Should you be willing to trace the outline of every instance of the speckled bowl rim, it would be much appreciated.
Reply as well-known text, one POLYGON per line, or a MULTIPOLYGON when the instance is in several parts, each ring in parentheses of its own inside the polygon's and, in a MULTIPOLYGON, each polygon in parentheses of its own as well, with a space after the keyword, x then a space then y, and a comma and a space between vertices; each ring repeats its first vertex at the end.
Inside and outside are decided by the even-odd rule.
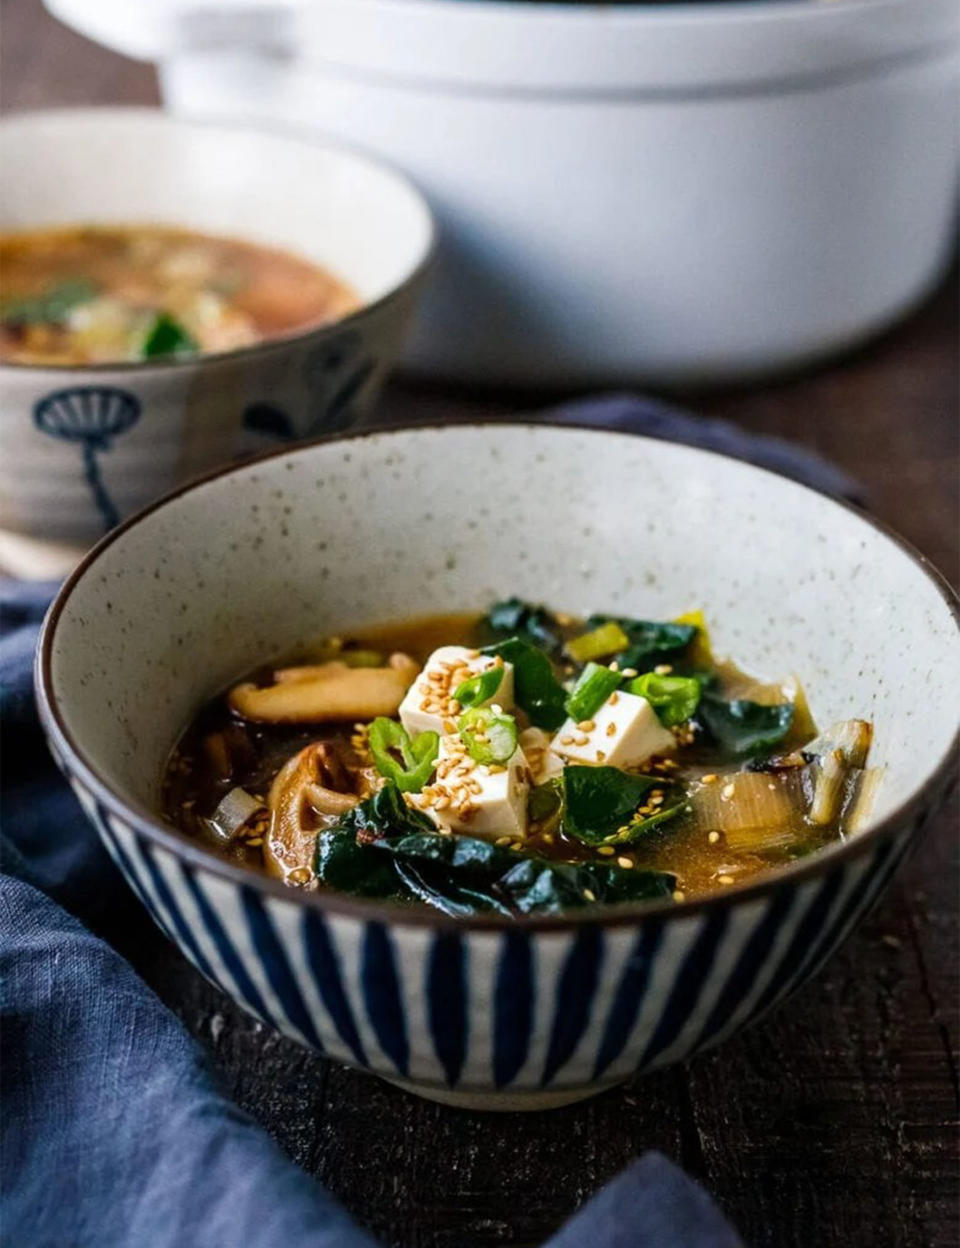
MULTIPOLYGON (((252 358, 269 352, 294 347, 314 338, 354 327, 367 315, 376 312, 416 285, 433 263, 437 248, 437 227, 434 215, 424 195, 411 179, 389 161, 372 155, 357 146, 322 136, 312 139, 301 131, 241 121, 180 117, 155 107, 105 105, 66 109, 56 107, 18 110, 2 116, 0 127, 7 128, 25 120, 63 116, 73 120, 115 116, 160 118, 174 127, 254 135, 296 143, 308 150, 324 150, 349 156, 390 176, 405 189, 423 210, 427 231, 422 253, 417 261, 382 295, 337 318, 245 346, 219 352, 202 352, 186 357, 163 357, 155 360, 121 361, 81 364, 32 363, 24 361, 0 361, 0 378, 9 369, 11 374, 42 373, 61 379, 71 374, 100 374, 129 375, 145 372, 151 374, 198 368, 252 358)), ((297 250, 278 243, 272 245, 297 256, 297 250)), ((243 241, 242 235, 229 236, 243 241)))
MULTIPOLYGON (((960 721, 948 748, 913 796, 901 803, 873 827, 750 882, 681 902, 671 899, 623 904, 560 915, 506 917, 495 915, 454 918, 429 909, 323 891, 307 892, 216 856, 141 804, 132 804, 115 792, 100 776, 66 726, 57 703, 52 674, 52 650, 57 625, 72 592, 107 548, 155 511, 211 481, 257 464, 296 455, 317 446, 425 432, 445 433, 506 427, 533 430, 573 430, 601 438, 619 438, 657 444, 671 441, 577 422, 491 418, 452 423, 434 419, 407 422, 400 426, 374 426, 293 443, 195 477, 120 524, 98 542, 67 578, 44 617, 35 655, 34 680, 41 723, 58 751, 107 810, 174 856, 237 885, 245 885, 289 903, 313 906, 329 914, 390 925, 488 931, 510 930, 563 931, 590 925, 605 927, 631 926, 654 916, 679 917, 761 899, 783 885, 817 878, 838 864, 862 856, 878 842, 903 830, 917 816, 940 806, 960 765, 960 721)), ((778 480, 787 480, 826 503, 852 513, 899 547, 932 583, 948 607, 960 635, 960 600, 934 564, 891 528, 854 505, 832 497, 782 474, 715 451, 686 446, 691 453, 731 461, 778 480)))

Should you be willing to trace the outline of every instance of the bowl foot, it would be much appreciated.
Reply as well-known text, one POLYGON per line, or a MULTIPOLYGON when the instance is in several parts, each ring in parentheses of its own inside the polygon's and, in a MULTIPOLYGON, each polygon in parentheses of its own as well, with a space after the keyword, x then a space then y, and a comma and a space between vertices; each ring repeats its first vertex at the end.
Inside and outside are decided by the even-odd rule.
POLYGON ((382 1077, 385 1081, 414 1095, 449 1107, 474 1111, 513 1112, 541 1111, 559 1108, 596 1096, 624 1080, 617 1080, 569 1089, 527 1091, 468 1089, 459 1090, 397 1078, 382 1077))

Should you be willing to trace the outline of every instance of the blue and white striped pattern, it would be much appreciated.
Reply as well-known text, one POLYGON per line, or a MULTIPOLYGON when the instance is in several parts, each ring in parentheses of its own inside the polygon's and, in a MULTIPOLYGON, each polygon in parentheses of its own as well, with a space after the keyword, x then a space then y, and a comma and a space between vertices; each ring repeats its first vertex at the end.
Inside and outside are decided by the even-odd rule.
POLYGON ((162 929, 204 975, 262 1021, 323 1054, 401 1081, 428 1095, 480 1105, 510 1096, 512 1104, 544 1104, 545 1094, 572 1100, 636 1073, 679 1061, 720 1042, 782 1001, 810 977, 876 901, 896 868, 914 829, 908 828, 813 877, 783 884, 761 897, 651 918, 634 926, 584 921, 564 930, 473 930, 382 922, 322 911, 260 890, 255 875, 242 885, 181 859, 105 809, 73 778, 72 785, 120 869, 162 929))

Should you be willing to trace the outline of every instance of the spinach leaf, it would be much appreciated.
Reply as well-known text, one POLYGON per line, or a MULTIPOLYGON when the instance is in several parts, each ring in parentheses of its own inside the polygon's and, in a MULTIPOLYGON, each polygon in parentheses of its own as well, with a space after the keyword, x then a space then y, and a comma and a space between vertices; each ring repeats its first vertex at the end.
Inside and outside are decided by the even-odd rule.
POLYGON ((618 625, 629 639, 630 645, 616 656, 621 668, 635 668, 639 671, 648 670, 684 650, 692 642, 698 631, 696 625, 636 620, 630 618, 595 615, 588 620, 588 627, 593 628, 612 622, 618 625))
POLYGON ((746 700, 726 701, 709 692, 704 695, 697 713, 716 741, 725 749, 736 756, 755 755, 777 744, 787 733, 793 721, 794 707, 792 703, 764 705, 746 700))
POLYGON ((160 311, 156 316, 148 331, 141 350, 142 359, 150 359, 168 355, 195 354, 199 349, 199 344, 186 328, 167 313, 160 311))
POLYGON ((483 654, 499 655, 514 666, 514 694, 516 703, 526 712, 532 724, 549 731, 555 731, 566 719, 565 703, 567 695, 554 673, 551 663, 544 653, 529 642, 519 637, 512 637, 484 648, 483 654))
POLYGON ((58 283, 42 295, 26 297, 11 297, 0 302, 0 320, 9 325, 44 324, 60 324, 65 321, 71 309, 92 299, 97 294, 97 285, 85 278, 71 278, 58 283))
POLYGON ((647 794, 654 788, 667 789, 670 782, 658 777, 630 774, 613 767, 566 766, 563 773, 565 807, 562 826, 564 833, 590 845, 600 844, 628 822, 647 794))
POLYGON ((556 619, 545 607, 526 603, 515 596, 492 605, 483 623, 493 634, 505 637, 518 636, 549 652, 558 652, 562 645, 562 639, 556 619))
POLYGON ((421 863, 405 862, 395 858, 394 865, 397 875, 415 899, 454 917, 468 917, 477 913, 494 912, 511 918, 514 912, 502 901, 456 879, 451 873, 439 872, 421 863))
POLYGON ((404 801, 396 784, 387 782, 379 791, 344 813, 330 831, 337 834, 350 833, 362 844, 370 844, 374 841, 423 833, 436 834, 435 826, 428 816, 408 806, 404 801))

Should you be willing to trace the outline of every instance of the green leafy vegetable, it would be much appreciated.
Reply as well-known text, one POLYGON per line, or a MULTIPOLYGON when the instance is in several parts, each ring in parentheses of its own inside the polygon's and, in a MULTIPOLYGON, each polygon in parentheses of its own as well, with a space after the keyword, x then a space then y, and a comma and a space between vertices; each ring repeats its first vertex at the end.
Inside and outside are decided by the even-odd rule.
POLYGON ((482 764, 505 764, 517 750, 518 736, 516 723, 512 715, 498 714, 488 707, 475 707, 461 716, 458 722, 458 731, 470 757, 476 762, 482 764))
POLYGON ((515 596, 492 605, 484 621, 487 628, 494 633, 504 637, 518 636, 529 641, 538 647, 552 652, 559 651, 562 641, 556 618, 543 606, 528 604, 515 596))
POLYGON ((184 355, 197 353, 200 345, 187 329, 166 312, 157 312, 155 319, 148 330, 141 351, 142 358, 150 359, 168 355, 184 355))
POLYGON ((423 732, 412 740, 401 724, 386 717, 377 717, 370 725, 368 736, 370 750, 377 768, 381 775, 394 782, 401 792, 419 792, 431 777, 439 749, 439 735, 434 731, 423 732), (398 752, 403 764, 395 756, 398 752))
POLYGON ((329 831, 340 834, 349 834, 362 843, 370 843, 376 840, 435 831, 435 826, 426 815, 409 807, 404 801, 396 784, 387 782, 379 791, 344 813, 329 831))
POLYGON ((667 675, 663 676, 648 671, 633 680, 627 687, 629 692, 642 696, 653 706, 661 723, 668 728, 688 720, 695 712, 701 698, 701 683, 697 678, 667 675))
POLYGON ((590 631, 568 641, 565 647, 567 654, 578 663, 583 663, 623 651, 629 644, 629 638, 616 621, 608 621, 590 631))
POLYGON ((621 868, 607 864, 594 863, 586 864, 556 863, 534 858, 524 858, 499 881, 500 889, 508 894, 512 905, 521 913, 557 913, 591 904, 613 904, 631 901, 664 899, 671 896, 676 885, 675 875, 653 871, 621 868))
POLYGON ((708 692, 703 695, 698 714, 714 738, 724 749, 737 756, 754 755, 775 745, 786 735, 793 721, 794 707, 792 703, 765 705, 746 700, 726 701, 708 692))
POLYGON ((516 703, 526 712, 532 724, 549 731, 555 731, 566 719, 565 705, 566 693, 556 677, 549 659, 535 646, 519 637, 512 637, 484 648, 483 653, 501 656, 514 667, 514 694, 516 703))
POLYGON ((667 622, 652 622, 620 617, 593 616, 587 623, 592 629, 612 622, 618 625, 628 638, 630 644, 618 654, 617 658, 621 667, 635 668, 639 671, 650 669, 684 650, 692 642, 698 631, 696 625, 667 622))
POLYGON ((528 819, 537 826, 538 833, 556 832, 561 827, 564 805, 564 788, 562 776, 558 776, 531 788, 528 795, 527 808, 528 819))
POLYGON ((552 863, 474 838, 426 833, 363 845, 338 832, 324 832, 318 837, 317 874, 323 883, 367 896, 423 901, 448 914, 461 917, 490 911, 503 914, 554 913, 591 904, 662 898, 672 895, 675 878, 664 873, 621 869, 610 864, 552 863))
POLYGON ((319 832, 314 865, 317 878, 326 885, 338 891, 364 897, 400 900, 406 895, 403 883, 398 878, 391 859, 367 843, 357 840, 354 835, 338 830, 327 830, 319 832))
POLYGON ((66 279, 52 287, 45 293, 38 296, 4 299, 0 305, 0 319, 8 325, 27 324, 63 324, 73 308, 94 298, 97 293, 97 286, 91 281, 84 278, 66 279))
POLYGON ((615 845, 624 844, 632 844, 643 839, 650 833, 664 824, 689 810, 688 804, 684 801, 642 819, 632 819, 625 825, 623 830, 611 837, 606 838, 606 843, 615 845))
POLYGON ((504 672, 503 667, 492 667, 471 677, 460 684, 454 692, 453 696, 464 710, 479 706, 489 701, 496 693, 502 683, 504 672))
POLYGON ((563 819, 563 832, 591 846, 603 843, 607 837, 614 835, 622 825, 627 824, 646 796, 653 789, 667 790, 670 782, 657 777, 630 774, 613 767, 566 766, 563 773, 565 808, 563 819))
POLYGON ((566 701, 565 707, 570 718, 577 722, 591 719, 608 698, 620 685, 623 679, 621 673, 612 671, 606 667, 592 662, 587 664, 566 701))

